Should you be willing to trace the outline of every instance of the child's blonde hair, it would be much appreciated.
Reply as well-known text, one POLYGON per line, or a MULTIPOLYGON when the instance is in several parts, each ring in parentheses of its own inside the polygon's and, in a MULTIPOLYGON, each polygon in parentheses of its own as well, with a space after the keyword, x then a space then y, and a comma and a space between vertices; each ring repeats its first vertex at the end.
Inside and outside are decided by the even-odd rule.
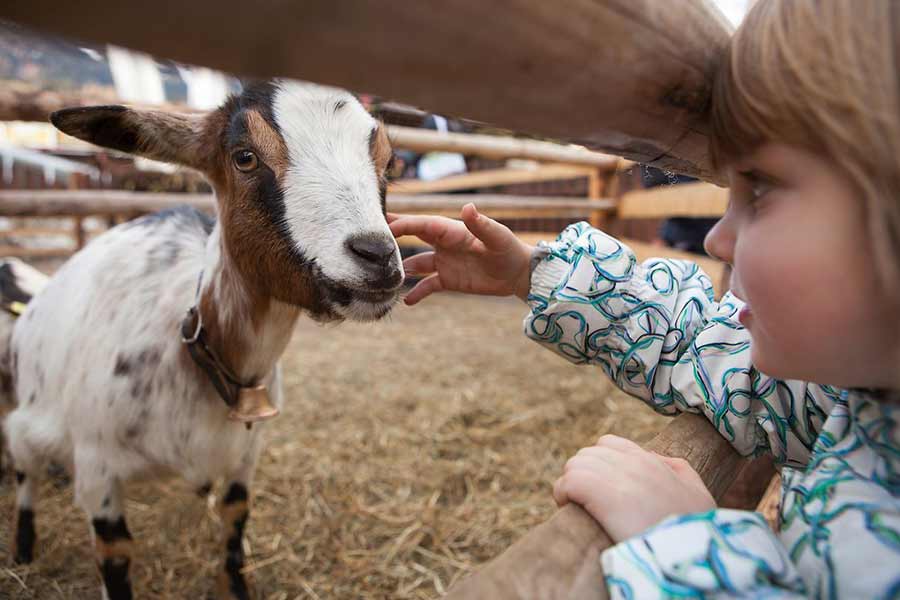
POLYGON ((863 199, 879 270, 889 288, 896 288, 900 279, 900 92, 900 0, 759 0, 736 32, 717 75, 713 93, 711 153, 717 169, 768 141, 798 146, 828 159, 853 183, 863 199))

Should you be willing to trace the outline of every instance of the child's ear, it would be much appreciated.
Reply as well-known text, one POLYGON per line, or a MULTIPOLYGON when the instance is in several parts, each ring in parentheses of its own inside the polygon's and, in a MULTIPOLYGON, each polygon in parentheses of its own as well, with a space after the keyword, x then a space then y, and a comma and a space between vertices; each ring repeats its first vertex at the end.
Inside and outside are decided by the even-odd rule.
POLYGON ((203 115, 188 115, 149 110, 140 110, 118 105, 61 109, 51 114, 50 119, 54 126, 68 134, 97 145, 161 161, 168 162, 203 170, 207 154, 201 151, 203 115))

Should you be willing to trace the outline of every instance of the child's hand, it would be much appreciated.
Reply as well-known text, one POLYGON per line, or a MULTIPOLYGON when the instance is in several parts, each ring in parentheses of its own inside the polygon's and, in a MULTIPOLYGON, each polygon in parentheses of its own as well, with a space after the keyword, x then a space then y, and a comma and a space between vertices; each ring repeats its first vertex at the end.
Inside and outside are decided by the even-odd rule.
POLYGON ((520 240, 505 226, 477 212, 475 206, 471 203, 464 206, 461 212, 462 222, 444 217, 426 216, 388 215, 391 231, 395 236, 414 235, 434 247, 434 251, 416 255, 403 261, 407 274, 426 275, 406 296, 406 304, 413 305, 435 292, 444 290, 486 295, 516 295, 526 300, 530 287, 530 261, 533 248, 520 240))
POLYGON ((708 511, 716 507, 715 502, 697 473, 682 459, 666 457, 644 450, 634 442, 612 435, 605 435, 598 440, 597 445, 582 449, 566 463, 564 473, 554 484, 553 495, 559 507, 571 501, 579 504, 598 521, 616 543, 637 535, 671 515, 708 511))

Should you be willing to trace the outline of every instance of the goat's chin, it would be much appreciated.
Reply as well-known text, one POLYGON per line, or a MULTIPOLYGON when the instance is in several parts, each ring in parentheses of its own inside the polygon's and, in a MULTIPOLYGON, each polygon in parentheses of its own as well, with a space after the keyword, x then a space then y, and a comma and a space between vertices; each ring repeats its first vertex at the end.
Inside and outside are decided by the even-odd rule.
POLYGON ((399 291, 390 295, 389 299, 380 301, 372 301, 365 299, 355 298, 345 305, 333 305, 332 310, 345 320, 364 322, 378 320, 388 315, 399 299, 399 291))
POLYGON ((395 287, 381 287, 386 283, 391 286, 394 282, 341 282, 330 278, 319 272, 317 277, 322 308, 320 312, 329 314, 334 320, 371 321, 379 320, 387 315, 397 303, 400 297, 400 281, 397 281, 395 287))

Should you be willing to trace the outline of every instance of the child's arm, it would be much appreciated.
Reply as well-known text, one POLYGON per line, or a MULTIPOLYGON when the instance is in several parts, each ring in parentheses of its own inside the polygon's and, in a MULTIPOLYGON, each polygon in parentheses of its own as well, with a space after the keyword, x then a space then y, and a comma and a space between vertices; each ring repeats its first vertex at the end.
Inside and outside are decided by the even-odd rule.
POLYGON ((604 574, 610 598, 680 597, 703 598, 809 598, 805 584, 786 549, 759 513, 725 509, 670 517, 642 534, 627 540, 605 551, 601 556, 604 574))
POLYGON ((750 335, 736 318, 743 303, 728 293, 720 302, 714 302, 711 281, 693 262, 657 259, 640 264, 626 245, 582 222, 569 226, 554 242, 546 246, 546 256, 533 271, 528 301, 532 309, 525 321, 526 335, 573 362, 597 365, 623 390, 642 399, 659 412, 673 414, 680 411, 703 412, 740 453, 747 455, 771 451, 781 463, 805 464, 823 421, 843 392, 802 382, 774 380, 755 370, 750 359, 750 335))
POLYGON ((710 280, 693 262, 655 259, 639 264, 627 246, 582 222, 568 227, 554 242, 538 250, 545 256, 531 271, 534 248, 520 241, 508 228, 477 212, 471 203, 462 209, 462 221, 430 216, 388 216, 394 235, 417 235, 436 249, 403 261, 409 273, 425 276, 406 297, 407 304, 415 304, 432 293, 446 290, 495 295, 516 295, 527 300, 532 309, 525 321, 526 335, 574 362, 599 365, 621 389, 644 400, 661 413, 672 414, 680 411, 703 412, 732 444, 745 455, 771 451, 780 463, 805 465, 821 424, 843 392, 802 382, 774 380, 756 371, 750 362, 749 334, 735 318, 743 303, 728 294, 716 304, 710 280))

